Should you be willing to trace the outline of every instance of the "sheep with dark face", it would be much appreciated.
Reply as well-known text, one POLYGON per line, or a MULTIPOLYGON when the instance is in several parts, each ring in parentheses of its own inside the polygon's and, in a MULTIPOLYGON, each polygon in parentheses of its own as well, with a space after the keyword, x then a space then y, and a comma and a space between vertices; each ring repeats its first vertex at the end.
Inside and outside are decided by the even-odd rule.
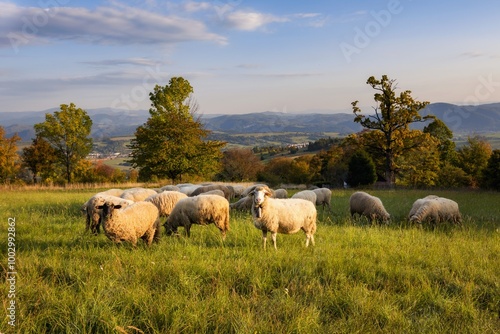
POLYGON ((105 235, 111 240, 116 243, 129 242, 135 247, 139 238, 143 239, 149 247, 154 240, 158 240, 160 231, 159 220, 159 212, 156 206, 152 203, 143 201, 134 203, 122 209, 122 205, 115 205, 112 201, 107 201, 102 205, 97 208, 102 209, 102 222, 105 235))
POLYGON ((207 225, 213 223, 221 232, 223 240, 225 239, 227 231, 229 231, 229 203, 225 198, 218 195, 204 195, 200 196, 188 197, 178 201, 164 225, 165 226, 167 235, 170 235, 176 233, 179 226, 183 226, 188 237, 190 236, 190 229, 192 224, 207 225))
POLYGON ((272 191, 266 186, 258 186, 251 192, 252 202, 252 213, 254 226, 262 231, 264 249, 266 248, 267 234, 270 231, 274 248, 277 249, 276 242, 277 233, 290 234, 303 230, 306 235, 306 248, 310 241, 314 246, 314 234, 316 231, 316 223, 317 213, 315 205, 307 200, 297 198, 283 199, 272 198, 272 191))
POLYGON ((93 196, 82 206, 82 210, 86 217, 86 230, 90 230, 92 234, 100 234, 101 218, 101 210, 97 208, 102 205, 107 201, 111 202, 116 205, 121 205, 123 208, 134 203, 133 201, 110 195, 107 191, 105 192, 98 193, 93 196))

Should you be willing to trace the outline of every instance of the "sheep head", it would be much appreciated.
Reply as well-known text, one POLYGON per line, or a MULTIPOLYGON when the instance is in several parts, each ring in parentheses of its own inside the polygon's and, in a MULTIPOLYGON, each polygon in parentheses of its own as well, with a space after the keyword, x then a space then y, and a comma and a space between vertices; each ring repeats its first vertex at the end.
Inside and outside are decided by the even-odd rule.
POLYGON ((123 206, 121 205, 115 205, 111 202, 106 202, 102 205, 100 205, 95 208, 102 210, 102 215, 105 217, 107 217, 111 215, 114 209, 119 209, 123 206))
POLYGON ((262 206, 266 198, 266 197, 270 197, 272 194, 271 190, 266 186, 260 186, 256 188, 250 194, 253 198, 253 206, 255 207, 256 211, 255 210, 257 219, 262 217, 262 206))

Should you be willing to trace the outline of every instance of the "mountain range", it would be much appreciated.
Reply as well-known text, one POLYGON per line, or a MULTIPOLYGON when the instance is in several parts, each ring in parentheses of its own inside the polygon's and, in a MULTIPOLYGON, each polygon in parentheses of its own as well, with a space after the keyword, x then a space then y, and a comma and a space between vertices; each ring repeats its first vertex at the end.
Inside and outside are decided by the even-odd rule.
MULTIPOLYGON (((353 113, 329 113, 324 111, 316 113, 292 113, 268 111, 244 114, 201 115, 201 119, 207 129, 217 132, 236 134, 291 132, 310 133, 333 132, 345 134, 361 131, 361 126, 353 121, 354 117, 353 113)), ((445 103, 432 103, 419 113, 423 116, 431 114, 441 119, 454 133, 475 133, 500 131, 500 103, 487 104, 472 106, 462 106, 445 103)), ((113 137, 133 135, 137 127, 145 122, 150 114, 147 110, 125 110, 106 108, 86 110, 93 122, 92 133, 93 138, 113 137)), ((58 108, 32 112, 0 112, 0 125, 4 127, 7 138, 16 133, 25 141, 30 141, 35 135, 33 125, 44 121, 46 113, 51 113, 60 109, 58 108)), ((416 126, 422 128, 426 123, 416 126)))

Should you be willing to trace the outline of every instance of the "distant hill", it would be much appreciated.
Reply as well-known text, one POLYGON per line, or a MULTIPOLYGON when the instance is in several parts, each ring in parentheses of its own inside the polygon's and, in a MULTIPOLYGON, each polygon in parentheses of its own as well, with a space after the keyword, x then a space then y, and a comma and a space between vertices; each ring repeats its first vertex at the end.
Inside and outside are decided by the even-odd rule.
MULTIPOLYGON (((353 121, 353 113, 330 113, 326 112, 310 113, 291 113, 266 111, 258 113, 223 115, 202 115, 202 119, 207 129, 223 133, 236 134, 291 132, 312 133, 335 132, 345 134, 361 131, 361 126, 353 121)), ((471 132, 488 132, 500 130, 500 103, 488 104, 473 106, 460 106, 444 103, 433 103, 422 111, 421 115, 433 114, 446 123, 451 130, 456 133, 471 132)), ((86 110, 93 121, 92 137, 97 138, 133 135, 137 127, 145 122, 149 116, 148 110, 138 110, 132 111, 107 108, 86 110)), ((8 138, 16 132, 25 141, 30 141, 34 136, 33 124, 43 121, 47 112, 52 112, 60 108, 49 109, 49 110, 30 112, 0 112, 0 124, 5 128, 8 138)), ((425 123, 418 126, 423 127, 425 123)))

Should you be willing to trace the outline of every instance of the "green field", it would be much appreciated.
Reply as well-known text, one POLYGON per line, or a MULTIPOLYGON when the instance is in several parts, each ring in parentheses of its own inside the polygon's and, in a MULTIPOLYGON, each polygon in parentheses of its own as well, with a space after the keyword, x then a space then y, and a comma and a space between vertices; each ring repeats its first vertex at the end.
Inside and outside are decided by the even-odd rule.
POLYGON ((0 193, 2 268, 1 292, 4 313, 15 315, 15 328, 8 324, 9 318, 3 315, 0 325, 0 333, 482 333, 500 333, 500 193, 445 191, 432 191, 436 194, 453 199, 459 203, 464 219, 462 227, 445 224, 435 228, 410 226, 405 218, 414 200, 429 195, 425 190, 370 191, 381 198, 394 220, 389 226, 372 226, 365 221, 354 221, 348 215, 348 199, 352 190, 333 191, 333 214, 327 214, 318 208, 318 227, 315 246, 305 249, 305 234, 278 235, 278 250, 262 250, 261 232, 254 228, 247 213, 232 213, 230 232, 223 243, 215 226, 192 226, 191 238, 162 236, 161 242, 148 248, 141 243, 136 250, 127 245, 115 246, 104 235, 92 236, 84 232, 84 219, 78 209, 96 190, 4 190, 0 193), (8 224, 15 219, 15 281, 9 280, 8 253, 8 224), (13 312, 7 309, 13 300, 16 306, 13 312))

